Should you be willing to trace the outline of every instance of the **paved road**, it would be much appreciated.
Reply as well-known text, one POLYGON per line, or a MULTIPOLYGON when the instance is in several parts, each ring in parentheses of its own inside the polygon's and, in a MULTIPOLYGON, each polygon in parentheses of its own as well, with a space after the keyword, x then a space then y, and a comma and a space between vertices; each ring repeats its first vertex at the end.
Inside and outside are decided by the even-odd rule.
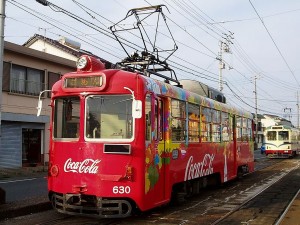
POLYGON ((0 180, 0 187, 6 191, 6 201, 7 203, 15 201, 28 199, 33 197, 42 196, 44 195, 47 196, 47 179, 44 177, 36 177, 32 178, 19 178, 7 180, 0 180))
MULTIPOLYGON (((28 178, 16 178, 8 180, 0 180, 0 187, 6 191, 6 201, 7 203, 20 200, 24 200, 28 198, 43 196, 47 196, 47 179, 44 177, 30 177, 28 178)), ((254 153, 256 161, 257 160, 262 160, 266 159, 266 157, 263 153, 262 155, 258 149, 254 153)))

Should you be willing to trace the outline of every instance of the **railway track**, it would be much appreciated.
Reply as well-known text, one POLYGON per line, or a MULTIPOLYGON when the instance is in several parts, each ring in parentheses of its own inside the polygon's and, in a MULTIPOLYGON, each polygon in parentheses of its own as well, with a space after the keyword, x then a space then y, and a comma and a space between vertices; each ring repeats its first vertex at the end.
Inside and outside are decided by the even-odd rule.
POLYGON ((295 166, 285 170, 279 172, 278 179, 272 179, 271 183, 262 191, 253 196, 235 209, 218 220, 213 223, 214 224, 222 225, 235 224, 264 224, 264 225, 280 223, 281 215, 285 216, 284 215, 285 210, 298 192, 300 186, 299 179, 295 179, 295 177, 300 177, 299 162, 294 161, 295 166))
POLYGON ((40 220, 34 215, 32 215, 5 221, 4 225, 15 224, 27 224, 23 222, 28 220, 29 224, 52 225, 65 224, 113 225, 122 224, 139 224, 143 225, 152 224, 165 224, 163 225, 174 224, 180 225, 189 224, 212 224, 216 225, 231 224, 273 224, 278 220, 297 192, 300 186, 300 181, 299 156, 294 159, 266 161, 267 167, 261 165, 257 171, 244 177, 242 180, 228 182, 221 187, 217 188, 204 189, 199 195, 189 198, 181 205, 170 205, 154 209, 150 211, 129 218, 121 219, 95 219, 80 217, 67 216, 55 213, 52 211, 47 211, 40 215, 40 220), (23 223, 16 223, 17 220, 23 223))

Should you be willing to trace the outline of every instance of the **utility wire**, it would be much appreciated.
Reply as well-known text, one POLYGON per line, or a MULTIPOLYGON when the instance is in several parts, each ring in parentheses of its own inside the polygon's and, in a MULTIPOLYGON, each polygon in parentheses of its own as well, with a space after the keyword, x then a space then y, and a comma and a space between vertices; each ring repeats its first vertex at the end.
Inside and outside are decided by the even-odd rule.
POLYGON ((281 52, 275 41, 269 31, 262 19, 258 13, 256 9, 252 3, 251 0, 249 0, 250 3, 257 15, 264 27, 272 41, 280 55, 283 60, 288 68, 290 72, 294 78, 299 87, 300 87, 300 85, 295 75, 291 69, 285 58, 281 52))
MULTIPOLYGON (((205 74, 204 74, 195 70, 191 70, 191 68, 187 67, 184 66, 178 63, 172 61, 171 63, 177 64, 176 65, 181 67, 182 68, 177 67, 177 69, 178 69, 189 74, 194 76, 204 78, 205 80, 205 77, 198 75, 200 74, 207 75, 205 74)), ((98 19, 97 21, 101 23, 98 19)), ((191 64, 194 66, 196 65, 191 64)), ((215 80, 211 80, 214 81, 215 83, 215 80)), ((104 25, 103 22, 102 25, 104 25)), ((240 99, 239 99, 240 101, 242 100, 240 99)), ((252 107, 249 105, 248 105, 248 106, 252 107)), ((210 71, 205 71, 208 72, 210 71)), ((210 80, 209 78, 208 80, 210 80)))
MULTIPOLYGON (((79 3, 75 0, 71 0, 75 3, 80 6, 81 9, 83 10, 94 19, 96 19, 99 23, 99 20, 93 15, 88 11, 90 11, 96 15, 112 23, 113 22, 109 20, 105 17, 99 14, 87 7, 79 3)), ((213 81, 218 78, 216 78, 209 76, 210 78, 208 78, 201 76, 195 74, 201 74, 207 76, 208 76, 208 75, 198 71, 192 70, 192 69, 178 63, 174 61, 170 60, 168 60, 172 63, 177 65, 194 72, 195 76, 205 78, 203 79, 213 80, 213 81)), ((191 65, 204 71, 211 74, 218 76, 218 75, 196 65, 175 55, 173 56, 178 59, 180 59, 179 60, 191 65)), ((163 33, 159 32, 161 34, 165 36, 165 37, 172 38, 167 35, 163 33)), ((182 70, 180 71, 188 71, 186 70, 180 69, 182 70)), ((193 47, 187 46, 191 48, 193 47)), ((139 37, 138 37, 138 38, 142 39, 139 37)), ((190 73, 192 72, 187 72, 190 73)), ((196 50, 195 48, 194 50, 196 50)))
MULTIPOLYGON (((64 29, 63 29, 55 24, 50 22, 47 20, 37 15, 37 13, 33 13, 28 10, 33 10, 31 9, 30 9, 24 5, 15 1, 16 0, 7 0, 9 3, 24 11, 33 16, 41 20, 66 33, 72 36, 73 36, 73 34, 69 32, 64 29), (17 5, 18 4, 20 5, 17 5), (26 8, 28 9, 25 9, 26 8)), ((88 43, 92 46, 108 54, 117 58, 119 58, 119 56, 117 56, 108 51, 105 50, 92 43, 87 42, 86 40, 77 36, 76 38, 84 42, 88 43)))

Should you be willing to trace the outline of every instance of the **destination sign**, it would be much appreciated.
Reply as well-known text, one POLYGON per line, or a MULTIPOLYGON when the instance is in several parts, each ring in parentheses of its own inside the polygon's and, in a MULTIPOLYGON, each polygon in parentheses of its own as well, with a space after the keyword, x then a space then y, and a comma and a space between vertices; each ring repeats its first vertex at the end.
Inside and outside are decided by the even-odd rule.
POLYGON ((64 84, 65 88, 86 88, 101 87, 102 85, 103 79, 101 75, 97 76, 87 76, 73 77, 69 77, 65 78, 65 80, 64 84))

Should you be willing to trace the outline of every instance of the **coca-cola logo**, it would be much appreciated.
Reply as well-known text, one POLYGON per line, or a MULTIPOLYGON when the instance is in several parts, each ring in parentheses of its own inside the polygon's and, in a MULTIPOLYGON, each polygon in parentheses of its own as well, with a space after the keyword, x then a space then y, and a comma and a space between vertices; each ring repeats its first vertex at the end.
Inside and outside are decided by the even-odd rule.
POLYGON ((185 175, 185 181, 208 175, 213 173, 213 168, 212 163, 214 159, 215 155, 214 154, 210 155, 211 154, 206 154, 203 158, 203 160, 199 162, 193 162, 193 156, 190 156, 190 157, 186 166, 185 175))
POLYGON ((65 162, 64 167, 64 171, 66 172, 81 173, 85 173, 96 174, 98 171, 98 167, 97 165, 101 160, 86 159, 81 162, 73 162, 71 157, 65 162))

